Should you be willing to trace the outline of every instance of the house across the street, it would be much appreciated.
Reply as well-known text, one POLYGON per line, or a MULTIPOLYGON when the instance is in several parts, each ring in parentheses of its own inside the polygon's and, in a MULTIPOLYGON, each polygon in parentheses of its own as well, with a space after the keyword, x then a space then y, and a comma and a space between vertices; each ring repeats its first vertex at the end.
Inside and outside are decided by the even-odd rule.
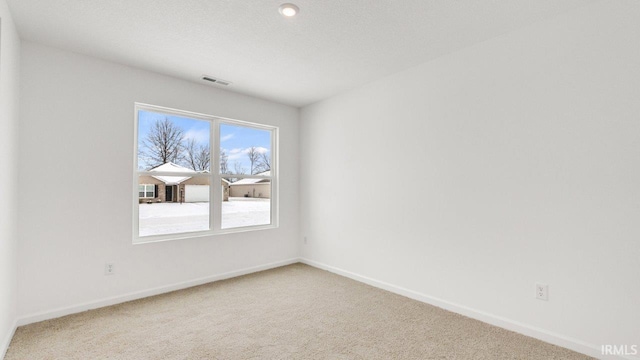
MULTIPOLYGON (((271 183, 270 179, 252 178, 245 178, 230 184, 230 197, 235 197, 267 198, 271 198, 271 183)), ((270 176, 270 171, 255 174, 262 176, 270 176)))
MULTIPOLYGON (((167 202, 208 202, 210 192, 209 177, 203 177, 193 176, 196 174, 205 173, 192 170, 170 162, 169 162, 149 170, 152 172, 175 172, 185 175, 175 176, 148 175, 139 177, 139 199, 140 203, 167 202)), ((229 182, 223 178, 221 182, 223 197, 223 201, 228 201, 229 195, 229 182)))

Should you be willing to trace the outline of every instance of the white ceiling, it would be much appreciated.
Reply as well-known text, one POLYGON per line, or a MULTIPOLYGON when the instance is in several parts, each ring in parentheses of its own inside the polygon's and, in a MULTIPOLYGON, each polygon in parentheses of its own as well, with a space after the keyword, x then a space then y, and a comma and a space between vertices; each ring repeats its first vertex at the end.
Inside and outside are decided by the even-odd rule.
POLYGON ((297 106, 309 104, 379 78, 586 4, 592 0, 284 0, 7 0, 22 38, 198 82, 203 73, 233 82, 227 89, 297 106), (294 2, 302 11, 293 19, 282 18, 277 7, 284 2, 294 2))

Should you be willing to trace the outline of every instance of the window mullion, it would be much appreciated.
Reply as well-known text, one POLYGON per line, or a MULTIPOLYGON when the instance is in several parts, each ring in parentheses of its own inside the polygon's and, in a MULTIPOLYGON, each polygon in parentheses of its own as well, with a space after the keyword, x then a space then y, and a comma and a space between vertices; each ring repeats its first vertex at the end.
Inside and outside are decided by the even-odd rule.
POLYGON ((279 144, 278 137, 278 130, 275 129, 271 131, 271 166, 270 173, 271 193, 270 212, 270 216, 271 224, 278 224, 279 213, 278 200, 279 194, 278 179, 279 177, 277 173, 278 167, 278 148, 279 144))
POLYGON ((212 181, 211 192, 212 200, 210 203, 210 220, 211 228, 215 233, 221 229, 221 223, 222 203, 224 200, 224 194, 222 190, 222 182, 220 174, 220 138, 219 133, 220 129, 219 124, 220 124, 219 120, 213 120, 211 128, 211 143, 213 147, 212 151, 210 153, 212 157, 210 161, 211 167, 212 181))

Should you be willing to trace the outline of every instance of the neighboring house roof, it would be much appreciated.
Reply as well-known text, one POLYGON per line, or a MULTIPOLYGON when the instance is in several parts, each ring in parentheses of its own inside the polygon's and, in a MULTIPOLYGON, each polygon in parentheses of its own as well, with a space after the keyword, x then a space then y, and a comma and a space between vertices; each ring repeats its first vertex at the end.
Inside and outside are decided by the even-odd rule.
MULTIPOLYGON (((257 178, 245 178, 230 184, 230 186, 239 185, 249 185, 263 183, 269 183, 271 179, 257 178)), ((267 171, 260 173, 254 175, 265 176, 270 176, 270 171, 267 171)))
POLYGON ((181 172, 191 173, 195 173, 197 172, 193 170, 176 164, 171 162, 167 162, 167 163, 157 166, 149 170, 150 171, 162 171, 181 172))
MULTIPOLYGON (((156 171, 161 172, 175 172, 189 174, 195 174, 199 172, 186 168, 171 162, 167 162, 150 170, 148 170, 152 172, 156 171)), ((152 176, 155 178, 163 182, 168 185, 176 185, 181 183, 191 178, 191 176, 152 176)))
MULTIPOLYGON (((163 164, 149 170, 151 172, 174 172, 183 173, 186 175, 191 174, 206 173, 210 172, 206 170, 202 171, 195 171, 191 169, 175 164, 171 162, 166 162, 168 163, 163 164)), ((151 176, 163 182, 167 185, 176 185, 181 183, 191 178, 193 176, 151 176)), ((225 179, 221 180, 230 185, 230 182, 225 179)))

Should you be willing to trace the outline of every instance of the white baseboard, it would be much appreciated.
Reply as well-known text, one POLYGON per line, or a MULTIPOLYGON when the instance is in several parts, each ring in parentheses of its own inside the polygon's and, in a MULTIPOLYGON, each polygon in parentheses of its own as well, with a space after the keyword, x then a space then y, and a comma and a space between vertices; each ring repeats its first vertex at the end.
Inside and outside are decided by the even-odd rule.
POLYGON ((187 288, 212 282, 231 278, 288 265, 299 262, 298 257, 286 260, 280 261, 243 269, 210 276, 164 286, 130 293, 70 306, 41 312, 19 317, 17 321, 17 326, 21 326, 85 311, 117 304, 187 288))
POLYGON ((457 304, 364 276, 305 258, 294 258, 286 260, 267 264, 164 286, 98 300, 20 317, 15 322, 12 330, 0 345, 0 360, 4 357, 15 331, 17 327, 33 323, 93 309, 117 304, 182 289, 279 267, 299 262, 343 276, 388 291, 481 321, 490 324, 581 353, 601 359, 620 359, 633 360, 638 358, 614 356, 603 357, 598 346, 515 321, 457 304))
POLYGON ((419 301, 453 312, 502 328, 512 331, 549 343, 600 359, 626 359, 633 360, 634 358, 621 357, 617 356, 603 356, 599 346, 591 344, 542 329, 492 314, 477 310, 458 304, 424 294, 364 276, 305 258, 301 258, 299 262, 321 269, 388 291, 419 301))
POLYGON ((17 324, 17 320, 15 320, 7 335, 5 337, 0 344, 0 359, 4 359, 5 356, 18 325, 17 324))

